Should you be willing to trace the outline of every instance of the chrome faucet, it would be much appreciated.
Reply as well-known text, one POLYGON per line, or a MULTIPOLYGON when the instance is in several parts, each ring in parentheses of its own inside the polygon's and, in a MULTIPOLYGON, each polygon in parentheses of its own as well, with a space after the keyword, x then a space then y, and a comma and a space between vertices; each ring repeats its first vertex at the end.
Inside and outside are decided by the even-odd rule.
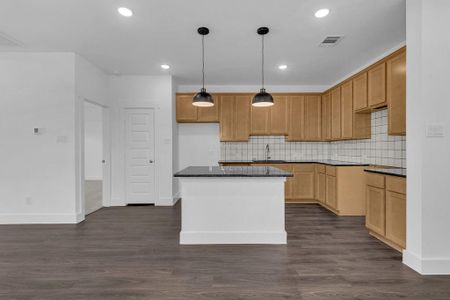
POLYGON ((266 149, 266 160, 270 160, 271 156, 270 158, 270 149, 269 144, 266 144, 265 151, 266 149))

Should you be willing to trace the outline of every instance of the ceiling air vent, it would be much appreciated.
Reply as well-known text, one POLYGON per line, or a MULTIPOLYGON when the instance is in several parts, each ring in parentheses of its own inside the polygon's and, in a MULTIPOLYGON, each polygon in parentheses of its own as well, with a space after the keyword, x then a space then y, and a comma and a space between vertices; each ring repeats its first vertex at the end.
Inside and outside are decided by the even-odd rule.
POLYGON ((327 36, 320 44, 319 46, 325 47, 329 47, 334 46, 338 44, 342 38, 342 36, 327 36))
POLYGON ((0 47, 21 47, 22 45, 20 42, 13 38, 2 32, 0 32, 0 47))

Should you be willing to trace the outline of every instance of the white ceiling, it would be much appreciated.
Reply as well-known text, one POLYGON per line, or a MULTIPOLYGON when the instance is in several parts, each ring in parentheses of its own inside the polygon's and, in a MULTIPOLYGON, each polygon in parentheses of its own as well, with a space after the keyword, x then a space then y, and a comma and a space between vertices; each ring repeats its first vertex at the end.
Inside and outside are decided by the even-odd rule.
POLYGON ((150 75, 173 74, 181 85, 199 84, 201 79, 201 40, 195 29, 200 26, 208 26, 212 32, 206 39, 207 83, 213 85, 247 85, 260 84, 260 40, 255 30, 261 26, 270 26, 270 32, 266 39, 266 84, 271 85, 329 85, 378 56, 405 41, 405 0, 198 0, 0 0, 0 32, 22 42, 22 47, 0 47, 0 51, 72 51, 80 54, 106 71, 112 73, 118 70, 121 74, 150 75), (326 35, 345 35, 344 39, 334 48, 317 47, 326 35), (314 12, 323 6, 332 10, 328 17, 321 19, 314 18, 314 12), (121 5, 133 9, 134 17, 126 18, 116 12, 121 5), (167 63, 172 67, 168 72, 160 69, 161 63, 167 63), (277 64, 288 64, 288 69, 284 71, 277 70, 277 64))

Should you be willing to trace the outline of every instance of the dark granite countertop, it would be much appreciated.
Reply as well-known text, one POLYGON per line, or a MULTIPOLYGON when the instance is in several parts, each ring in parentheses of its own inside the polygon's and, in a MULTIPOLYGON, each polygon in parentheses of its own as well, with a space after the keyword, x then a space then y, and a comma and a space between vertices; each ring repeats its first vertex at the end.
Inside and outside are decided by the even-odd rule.
POLYGON ((397 176, 402 177, 406 177, 406 168, 371 168, 369 169, 365 169, 366 172, 377 173, 385 175, 397 176))
POLYGON ((225 164, 243 164, 247 163, 256 164, 262 163, 260 164, 283 164, 300 163, 298 164, 305 163, 314 163, 327 165, 338 166, 369 166, 369 164, 367 163, 359 163, 342 161, 334 160, 222 160, 218 162, 220 163, 219 164, 227 163, 225 164))
POLYGON ((174 177, 292 177, 293 174, 274 167, 256 166, 230 166, 220 167, 216 166, 212 167, 204 166, 190 166, 174 174, 174 177))

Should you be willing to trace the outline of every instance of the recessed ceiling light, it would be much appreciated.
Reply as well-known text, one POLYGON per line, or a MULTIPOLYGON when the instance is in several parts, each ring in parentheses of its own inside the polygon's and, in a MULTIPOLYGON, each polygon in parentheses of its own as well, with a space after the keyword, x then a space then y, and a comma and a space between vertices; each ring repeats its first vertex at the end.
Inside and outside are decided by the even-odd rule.
POLYGON ((282 70, 286 70, 287 69, 287 65, 280 65, 279 64, 278 69, 282 70))
POLYGON ((325 8, 321 9, 320 8, 317 12, 316 10, 315 17, 317 18, 321 18, 326 17, 329 13, 330 12, 329 9, 325 8))
POLYGON ((162 64, 161 67, 162 69, 166 70, 170 69, 170 66, 166 64, 162 64))
POLYGON ((128 8, 124 7, 120 7, 119 9, 118 7, 118 12, 123 16, 127 17, 131 17, 133 14, 132 10, 131 10, 128 8))

